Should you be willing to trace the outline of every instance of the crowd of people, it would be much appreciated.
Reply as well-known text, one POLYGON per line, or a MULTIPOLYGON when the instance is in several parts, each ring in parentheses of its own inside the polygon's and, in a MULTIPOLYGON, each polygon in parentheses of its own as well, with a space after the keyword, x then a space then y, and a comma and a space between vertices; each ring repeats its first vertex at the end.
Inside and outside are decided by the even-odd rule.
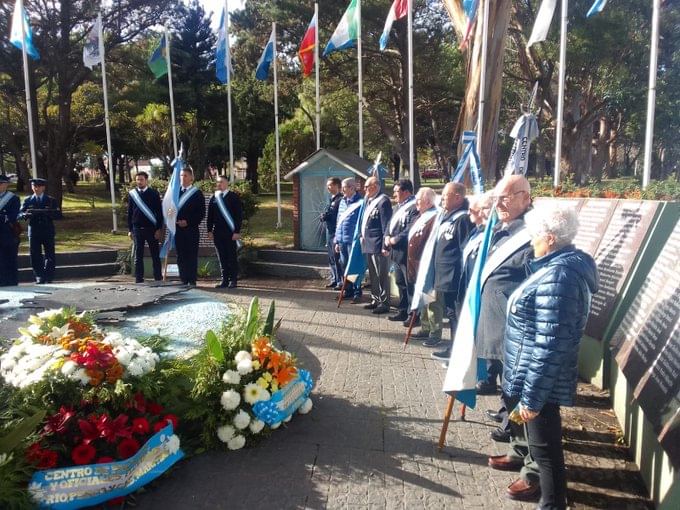
POLYGON ((393 207, 376 177, 366 179, 363 199, 355 178, 330 178, 326 184, 331 197, 321 220, 326 226, 331 279, 326 287, 341 290, 352 303, 362 303, 362 285, 344 279, 353 241, 359 240, 369 276, 371 300, 363 306, 374 314, 387 314, 391 307, 389 273, 394 273, 396 312, 387 319, 402 322, 405 327, 419 326, 412 336, 423 341, 423 345, 436 349, 431 356, 449 367, 454 342, 464 341, 457 327, 467 292, 480 292, 478 324, 473 337, 478 357, 485 360, 486 368, 476 387, 478 394, 500 394, 499 408, 487 411, 488 416, 500 425, 491 432, 491 439, 508 445, 508 453, 488 458, 489 468, 519 472, 518 478, 506 489, 509 497, 516 500, 539 500, 540 509, 566 509, 566 480, 561 438, 560 406, 572 406, 576 390, 578 351, 593 295, 598 289, 598 275, 594 259, 572 245, 579 225, 575 208, 548 202, 533 207, 529 181, 521 175, 504 176, 490 193, 467 197, 464 184, 446 183, 439 198, 431 187, 421 187, 415 195, 412 182, 403 178, 393 184, 393 207), (475 285, 470 284, 476 269, 475 285), (446 321, 449 335, 443 334, 446 321))

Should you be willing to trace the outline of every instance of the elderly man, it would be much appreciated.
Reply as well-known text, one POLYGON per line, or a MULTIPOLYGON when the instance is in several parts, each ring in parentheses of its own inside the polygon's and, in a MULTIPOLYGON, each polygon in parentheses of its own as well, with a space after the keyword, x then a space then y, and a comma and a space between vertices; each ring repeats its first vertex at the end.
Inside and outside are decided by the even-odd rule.
MULTIPOLYGON (((407 281, 410 288, 410 297, 413 297, 413 288, 417 278, 421 258, 427 242, 430 236, 438 211, 435 205, 436 195, 431 187, 421 187, 416 196, 416 207, 419 215, 409 231, 408 238, 407 269, 407 281)), ((421 313, 419 321, 421 325, 420 331, 414 333, 417 338, 428 338, 431 330, 441 329, 442 312, 437 301, 425 306, 421 313)), ((409 322, 404 322, 404 326, 409 326, 409 322)))
MULTIPOLYGON (((342 189, 343 197, 338 207, 337 221, 336 225, 335 236, 333 241, 336 253, 340 255, 340 269, 341 279, 344 278, 344 273, 348 263, 352 244, 362 202, 362 198, 357 192, 357 185, 354 178, 347 178, 342 181, 342 189)), ((352 297, 352 303, 359 303, 361 299, 361 287, 360 282, 354 283, 348 281, 345 286, 344 297, 352 297)))
POLYGON ((175 241, 176 245, 177 261, 180 278, 183 284, 192 286, 196 285, 198 267, 199 227, 205 215, 205 200, 201 191, 193 185, 194 178, 193 171, 185 166, 180 173, 181 186, 177 211, 175 241))
POLYGON ((10 179, 4 175, 0 175, 0 286, 18 286, 18 250, 20 238, 19 236, 20 230, 17 220, 20 209, 20 198, 8 190, 10 179))
POLYGON ((385 240, 384 255, 389 255, 394 271, 396 285, 399 291, 399 302, 397 314, 387 318, 391 321, 405 321, 408 317, 408 309, 410 298, 412 294, 412 285, 409 286, 406 276, 407 270, 407 258, 409 230, 419 214, 417 209, 415 197, 413 195, 413 185, 409 179, 403 179, 394 184, 393 197, 396 203, 385 240))
POLYGON ((389 198, 381 191, 378 179, 372 176, 366 180, 365 189, 366 194, 365 198, 366 202, 361 220, 360 231, 361 248, 366 260, 371 286, 371 302, 363 307, 375 314, 383 314, 389 312, 389 274, 388 259, 383 253, 383 245, 392 215, 392 209, 389 198))

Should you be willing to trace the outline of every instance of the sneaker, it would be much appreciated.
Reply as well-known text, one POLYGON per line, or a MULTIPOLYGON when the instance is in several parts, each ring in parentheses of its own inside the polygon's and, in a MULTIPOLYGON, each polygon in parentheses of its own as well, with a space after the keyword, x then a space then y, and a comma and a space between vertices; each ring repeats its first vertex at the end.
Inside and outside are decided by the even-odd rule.
POLYGON ((448 361, 450 358, 451 352, 450 347, 449 347, 442 351, 436 351, 431 353, 431 357, 434 359, 441 361, 448 361))
POLYGON ((435 347, 441 344, 443 340, 439 337, 430 337, 423 342, 423 346, 428 347, 435 347))

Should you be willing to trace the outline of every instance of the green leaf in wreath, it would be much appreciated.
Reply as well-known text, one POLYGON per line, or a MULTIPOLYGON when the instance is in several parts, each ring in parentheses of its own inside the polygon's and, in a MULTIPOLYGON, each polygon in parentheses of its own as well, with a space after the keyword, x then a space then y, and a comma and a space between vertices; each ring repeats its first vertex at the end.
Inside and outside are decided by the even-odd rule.
POLYGON ((263 333, 265 336, 272 337, 274 332, 275 305, 275 301, 272 301, 269 308, 267 318, 264 326, 263 333))
POLYGON ((208 330, 206 334, 206 342, 209 352, 213 358, 221 364, 225 361, 224 353, 221 345, 216 335, 212 330, 208 330))
POLYGON ((0 439, 0 454, 12 452, 22 441, 35 432, 37 428, 46 416, 46 410, 41 410, 29 417, 22 419, 20 423, 8 434, 0 439))
POLYGON ((248 343, 252 342, 254 336, 257 330, 259 319, 259 301, 256 295, 251 301, 249 308, 246 322, 245 335, 245 339, 248 343))

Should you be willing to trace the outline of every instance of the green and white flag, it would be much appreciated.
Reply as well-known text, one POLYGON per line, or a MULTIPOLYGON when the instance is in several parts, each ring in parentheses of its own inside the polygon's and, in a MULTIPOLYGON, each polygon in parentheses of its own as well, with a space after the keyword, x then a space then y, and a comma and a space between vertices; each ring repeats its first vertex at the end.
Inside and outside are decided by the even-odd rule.
POLYGON ((352 0, 341 20, 326 46, 323 53, 324 57, 335 51, 339 51, 355 47, 359 32, 359 18, 360 12, 357 6, 357 0, 352 0))

